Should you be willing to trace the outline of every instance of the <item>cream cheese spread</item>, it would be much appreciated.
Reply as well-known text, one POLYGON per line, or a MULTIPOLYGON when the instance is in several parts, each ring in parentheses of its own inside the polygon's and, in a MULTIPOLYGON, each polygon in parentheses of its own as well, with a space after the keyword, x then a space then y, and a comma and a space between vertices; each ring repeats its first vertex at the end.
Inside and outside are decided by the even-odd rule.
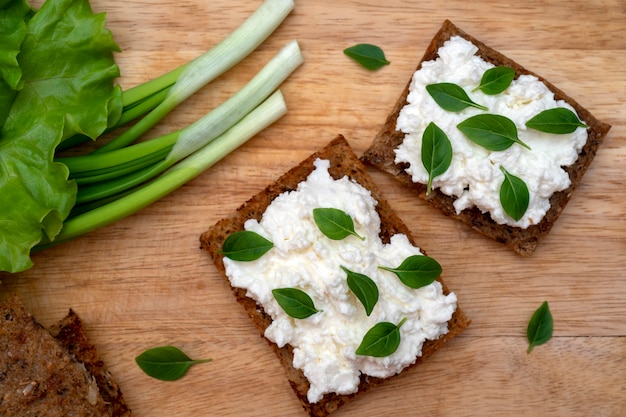
POLYGON ((329 160, 316 159, 314 171, 295 190, 281 194, 268 206, 260 221, 248 220, 243 227, 274 242, 274 247, 259 259, 251 262, 239 262, 224 258, 226 272, 232 286, 247 289, 247 295, 257 301, 272 318, 272 324, 266 329, 265 336, 280 347, 291 344, 294 354, 293 366, 302 370, 310 383, 307 400, 312 403, 319 401, 325 393, 349 394, 357 391, 361 373, 382 378, 392 376, 414 362, 420 354, 424 340, 437 338, 448 332, 447 324, 456 308, 456 294, 444 295, 439 281, 418 289, 407 288, 392 272, 381 270, 378 266, 398 267, 408 256, 423 254, 402 234, 397 234, 386 244, 380 240, 380 219, 376 210, 377 203, 368 190, 347 177, 336 180, 328 173, 329 160), (356 350, 367 331, 377 323, 384 321, 397 324, 405 317, 406 321, 400 328, 401 342, 395 353, 383 358, 355 355, 356 350), (321 233, 313 218, 313 209, 320 207, 340 209, 353 218, 356 233, 365 239, 351 236, 339 241, 331 240, 321 233), (271 289, 295 287, 307 292, 320 312, 305 319, 295 319, 287 315, 273 298, 271 289), (370 277, 379 288, 379 299, 370 316, 349 289, 341 266, 370 277))
POLYGON ((570 134, 548 134, 528 128, 524 125, 530 118, 544 110, 563 106, 575 112, 569 104, 561 100, 555 100, 554 95, 543 82, 530 75, 521 75, 501 94, 487 95, 480 91, 471 91, 480 84, 483 73, 494 66, 476 55, 478 48, 460 36, 450 37, 438 51, 438 58, 424 63, 413 75, 406 105, 401 111, 397 120, 397 129, 405 134, 404 142, 396 149, 396 163, 408 163, 407 173, 412 176, 412 181, 427 184, 428 174, 421 161, 421 138, 428 123, 433 122, 447 134, 453 149, 452 163, 446 172, 433 180, 433 188, 439 188, 444 194, 455 197, 454 207, 458 213, 468 208, 476 206, 483 212, 488 212, 495 222, 523 228, 539 223, 550 207, 549 199, 555 192, 565 190, 570 184, 569 176, 562 167, 573 164, 587 140, 587 129, 579 128, 570 134), (485 111, 471 107, 456 113, 443 110, 426 91, 426 85, 445 82, 456 84, 463 88, 472 100, 488 108, 488 113, 505 116, 514 122, 518 130, 519 139, 529 146, 530 150, 515 144, 504 151, 489 151, 466 138, 456 126, 465 119, 485 111), (516 221, 505 213, 499 200, 499 190, 504 178, 499 166, 505 167, 510 173, 523 179, 530 191, 530 201, 528 209, 522 218, 516 221))

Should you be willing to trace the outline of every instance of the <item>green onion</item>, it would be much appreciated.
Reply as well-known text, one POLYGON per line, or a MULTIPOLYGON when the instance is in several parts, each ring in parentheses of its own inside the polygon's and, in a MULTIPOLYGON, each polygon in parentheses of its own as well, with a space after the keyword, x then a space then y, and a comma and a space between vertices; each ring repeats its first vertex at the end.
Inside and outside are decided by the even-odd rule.
POLYGON ((80 184, 95 184, 78 188, 77 204, 82 204, 117 194, 147 181, 207 144, 232 126, 269 96, 304 61, 298 43, 294 40, 281 49, 269 63, 245 86, 225 102, 194 123, 178 131, 153 140, 143 142, 124 148, 107 152, 56 160, 65 164, 80 184), (174 145, 166 158, 153 164, 147 164, 147 160, 152 161, 154 154, 174 145), (108 180, 103 182, 96 182, 97 179, 108 180))
MULTIPOLYGON (((234 66, 259 46, 281 23, 294 7, 293 0, 266 0, 244 23, 218 44, 194 60, 177 69, 166 74, 147 86, 151 87, 148 95, 153 94, 173 84, 163 101, 139 121, 124 133, 94 152, 103 152, 123 147, 133 142, 140 136, 157 123, 178 105, 202 87, 234 66)), ((140 100, 126 96, 126 101, 140 100)), ((144 92, 138 90, 137 96, 144 96, 144 92)))
POLYGON ((185 184, 213 165, 284 115, 287 110, 285 102, 281 92, 277 90, 266 100, 242 119, 234 126, 214 140, 167 171, 160 176, 130 193, 114 201, 81 214, 65 222, 64 227, 52 243, 48 242, 37 245, 35 249, 41 249, 67 241, 89 232, 105 226, 130 215, 144 208, 185 184))

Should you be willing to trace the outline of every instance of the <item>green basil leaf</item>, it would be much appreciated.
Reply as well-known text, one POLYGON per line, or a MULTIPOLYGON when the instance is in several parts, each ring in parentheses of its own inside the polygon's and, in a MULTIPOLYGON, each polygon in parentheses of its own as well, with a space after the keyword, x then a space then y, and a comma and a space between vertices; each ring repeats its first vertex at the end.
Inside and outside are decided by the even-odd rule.
POLYGON ((414 255, 407 258, 396 268, 379 266, 379 268, 393 273, 408 287, 416 289, 430 284, 440 276, 442 272, 442 267, 436 260, 427 256, 418 255, 414 255))
POLYGON ((429 175, 426 194, 429 195, 432 188, 432 182, 434 178, 444 173, 450 166, 453 152, 451 144, 446 134, 435 124, 431 121, 425 130, 422 137, 421 154, 422 163, 429 175))
POLYGON ((222 254, 230 259, 237 261, 253 261, 258 259, 273 247, 273 243, 256 233, 251 231, 239 231, 228 236, 224 243, 220 252, 222 254))
POLYGON ((458 112, 470 106, 483 110, 489 110, 485 107, 472 101, 463 88, 453 83, 439 83, 435 84, 430 84, 426 86, 426 89, 431 96, 440 107, 447 111, 454 112, 458 112))
POLYGON ((458 124, 457 128, 463 133, 472 141, 485 148, 492 151, 501 151, 507 149, 515 143, 519 144, 530 150, 530 148, 517 137, 517 128, 514 122, 504 116, 493 114, 480 114, 471 117, 458 124))
POLYGON ((314 220, 320 230, 324 235, 333 240, 341 240, 350 235, 356 236, 362 240, 365 239, 355 232, 353 220, 350 216, 341 210, 334 208, 315 208, 313 211, 314 220))
POLYGON ((502 165, 500 168, 505 177, 500 189, 500 201, 505 212, 515 220, 517 221, 521 219, 525 213, 528 207, 530 198, 528 187, 522 179, 509 173, 502 165))
POLYGON ((491 95, 495 95, 502 92, 508 88, 515 76, 515 72, 512 68, 504 66, 497 66, 485 71, 481 79, 480 85, 472 91, 481 90, 484 94, 491 95))
POLYGON ((172 381, 177 380, 183 377, 192 365, 205 362, 210 362, 212 359, 193 360, 179 349, 173 346, 162 346, 146 350, 135 358, 137 365, 148 375, 154 378, 165 381, 172 381))
POLYGON ((320 311, 315 308, 313 301, 307 293, 297 288, 280 288, 272 290, 272 294, 285 313, 292 317, 299 319, 304 319, 320 311))
POLYGON ((529 342, 529 346, 526 353, 530 353, 534 346, 537 346, 546 343, 551 338, 553 331, 553 318, 549 308, 548 302, 544 301, 540 307, 534 312, 529 322, 527 329, 527 338, 529 342))
POLYGON ((579 127, 587 128, 587 125, 581 122, 578 118, 575 113, 568 109, 559 107, 542 111, 526 122, 526 126, 535 130, 547 133, 560 134, 565 134, 574 132, 579 127))
POLYGON ((378 288, 374 281, 365 275, 351 271, 341 265, 341 269, 347 274, 347 282, 350 289, 364 306, 367 315, 368 317, 371 313, 378 300, 379 294, 378 288))
POLYGON ((400 343, 401 339, 399 330, 406 320, 404 317, 398 325, 387 322, 380 322, 373 326, 364 336, 361 343, 355 353, 362 356, 383 357, 393 354, 397 349, 400 343))
POLYGON ((390 64, 381 48, 375 45, 364 43, 360 44, 357 44, 351 47, 344 49, 344 54, 348 56, 365 68, 369 70, 377 70, 386 65, 390 64))

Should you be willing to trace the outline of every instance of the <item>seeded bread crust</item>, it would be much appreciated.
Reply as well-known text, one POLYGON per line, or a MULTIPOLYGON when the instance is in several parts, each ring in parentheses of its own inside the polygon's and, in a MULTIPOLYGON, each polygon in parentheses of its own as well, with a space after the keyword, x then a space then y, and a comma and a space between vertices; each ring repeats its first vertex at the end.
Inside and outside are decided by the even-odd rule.
MULTIPOLYGON (((370 191, 378 203, 377 210, 381 220, 381 239, 385 242, 389 242, 390 237, 399 233, 405 234, 414 245, 413 240, 407 227, 388 204, 343 136, 339 135, 324 148, 310 156, 244 204, 228 217, 221 220, 200 236, 201 248, 210 255, 217 269, 230 286, 223 263, 223 256, 219 253, 224 241, 230 234, 242 230, 246 220, 253 218, 259 220, 272 200, 282 193, 296 189, 298 184, 306 179, 314 169, 313 163, 318 158, 330 160, 329 171, 333 178, 338 179, 346 175, 370 191)), ((307 397, 309 383, 301 371, 293 367, 293 354, 292 347, 288 345, 282 348, 264 338, 265 329, 271 324, 271 317, 253 300, 247 297, 244 289, 231 287, 236 299, 245 309, 257 327, 261 335, 273 348, 285 369, 289 381, 307 414, 312 417, 321 417, 326 416, 357 396, 393 377, 384 379, 361 375, 360 385, 357 393, 346 395, 327 394, 318 402, 313 404, 308 402, 307 397)), ((436 340, 426 342, 423 347, 422 354, 411 367, 418 365, 466 328, 471 322, 458 307, 448 324, 449 333, 436 340)), ((445 294, 450 292, 440 278, 445 294)))
POLYGON ((461 30, 447 19, 430 44, 416 69, 420 69, 422 62, 436 59, 438 50, 451 36, 460 36, 470 41, 478 47, 478 53, 483 59, 496 65, 508 66, 514 69, 517 77, 523 74, 534 75, 546 85, 554 94, 556 100, 563 100, 570 104, 588 127, 588 140, 575 163, 565 168, 571 180, 571 185, 565 190, 554 194, 550 200, 551 207, 540 223, 531 226, 526 229, 498 224, 492 220, 488 213, 483 213, 477 208, 467 209, 457 214, 453 204, 455 198, 445 195, 438 189, 432 190, 430 196, 426 197, 426 185, 413 182, 410 175, 405 172, 406 164, 396 164, 394 151, 403 141, 404 133, 396 130, 396 121, 401 110, 407 103, 407 97, 411 80, 406 85, 402 93, 372 144, 361 157, 362 162, 388 173, 405 185, 413 189, 418 195, 448 216, 456 219, 468 225, 477 231, 507 246, 522 256, 530 256, 536 248, 540 239, 547 235, 570 199, 573 192, 591 163, 610 128, 608 124, 601 122, 569 96, 542 77, 530 71, 461 30))
POLYGON ((131 417, 131 411, 126 403, 120 388, 102 360, 95 346, 90 342, 82 321, 78 316, 71 308, 67 315, 49 330, 53 336, 66 350, 72 357, 76 361, 83 364, 87 371, 91 374, 95 381, 100 395, 106 404, 111 416, 112 417, 131 417))

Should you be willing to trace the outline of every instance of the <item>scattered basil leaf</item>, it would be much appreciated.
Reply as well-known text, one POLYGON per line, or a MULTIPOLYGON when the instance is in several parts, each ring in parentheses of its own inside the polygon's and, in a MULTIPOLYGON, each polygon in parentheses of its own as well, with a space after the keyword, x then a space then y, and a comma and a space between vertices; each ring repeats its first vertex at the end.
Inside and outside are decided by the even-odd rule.
POLYGON ((450 141, 444 131, 439 128, 435 123, 430 122, 424 132, 422 137, 421 154, 422 163, 429 175, 426 195, 430 195, 432 188, 432 182, 434 178, 444 173, 449 167, 451 163, 453 151, 450 141))
POLYGON ((243 230, 243 231, 235 232, 227 237, 222 247, 221 254, 235 261, 253 261, 258 259, 273 247, 273 243, 255 232, 243 230))
POLYGON ((393 354, 397 349, 400 343, 401 339, 399 330, 406 320, 406 318, 403 318, 398 325, 387 322, 380 322, 373 326, 364 336, 361 343, 355 353, 362 356, 383 357, 393 354))
POLYGON ((491 68, 484 73, 481 79, 480 85, 473 90, 474 91, 481 90, 484 94, 491 95, 499 94, 508 88, 515 76, 515 72, 512 68, 504 66, 498 66, 491 68))
POLYGON ((315 208, 313 211, 314 220, 320 230, 324 235, 333 240, 341 240, 350 235, 355 236, 362 240, 365 239, 355 232, 354 225, 352 218, 343 211, 335 208, 315 208))
POLYGON ((344 49, 344 54, 348 56, 365 68, 369 70, 377 70, 386 65, 391 64, 386 58, 383 50, 379 47, 375 45, 364 43, 361 44, 357 44, 351 47, 344 49))
POLYGON ((370 315, 379 298, 379 293, 378 288, 374 281, 366 275, 354 272, 342 266, 341 268, 347 275, 347 280, 348 286, 365 308, 366 314, 368 317, 370 315))
POLYGON ((574 132, 579 127, 587 128, 587 125, 581 122, 578 118, 575 113, 568 109, 559 107, 542 111, 526 122, 526 126, 535 130, 547 133, 560 134, 565 134, 574 132))
POLYGON ((177 380, 183 377, 192 365, 211 361, 211 359, 193 360, 179 349, 173 346, 162 346, 146 350, 135 358, 137 365, 148 375, 154 378, 165 381, 172 381, 177 380))
POLYGON ((504 167, 500 166, 500 170, 504 173, 505 178, 500 188, 500 201, 505 212, 515 220, 517 221, 521 219, 525 213, 528 207, 530 198, 528 187, 522 179, 509 173, 504 167))
POLYGON ((527 338, 529 342, 529 346, 526 353, 530 353, 534 346, 537 346, 546 343, 551 338, 553 331, 553 318, 549 308, 548 302, 544 301, 540 307, 534 312, 529 322, 527 329, 527 338))
POLYGON ((307 293, 297 288, 279 288, 272 290, 272 294, 285 313, 292 317, 299 319, 304 319, 320 311, 315 308, 313 301, 307 293))
POLYGON ((428 256, 414 255, 407 258, 396 268, 380 266, 379 268, 393 273, 408 287, 416 289, 430 284, 442 274, 442 266, 434 259, 428 256))
POLYGON ((517 135, 517 128, 514 122, 504 116, 493 114, 480 114, 468 118, 457 125, 457 128, 463 133, 472 141, 485 148, 492 151, 501 151, 507 149, 515 143, 519 144, 530 150, 529 146, 522 142, 517 135))
POLYGON ((454 112, 458 112, 470 106, 483 110, 488 110, 486 107, 472 101, 463 88, 453 83, 439 83, 435 84, 430 84, 426 86, 426 89, 431 96, 440 107, 447 111, 454 112))

